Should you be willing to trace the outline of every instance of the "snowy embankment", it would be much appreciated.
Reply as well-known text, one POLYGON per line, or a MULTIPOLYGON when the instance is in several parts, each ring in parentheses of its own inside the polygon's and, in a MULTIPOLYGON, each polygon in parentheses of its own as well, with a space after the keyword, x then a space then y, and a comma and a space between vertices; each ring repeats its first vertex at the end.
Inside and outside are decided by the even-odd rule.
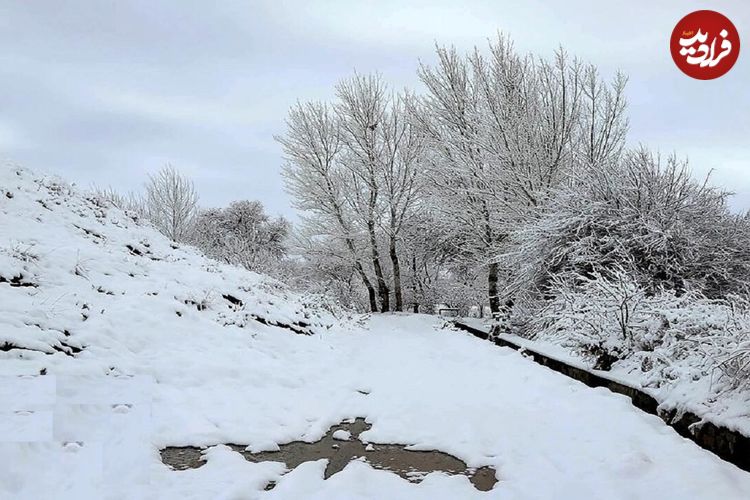
MULTIPOLYGON (((576 351, 575 343, 570 341, 569 332, 560 333, 543 331, 533 339, 505 333, 498 335, 501 338, 549 357, 638 389, 654 398, 659 404, 659 411, 680 416, 687 411, 706 421, 750 437, 750 391, 746 383, 740 384, 734 383, 718 366, 709 349, 694 341, 690 349, 683 348, 676 357, 673 352, 667 352, 672 346, 658 347, 647 352, 636 352, 624 359, 614 362, 608 371, 594 369, 595 359, 583 355, 576 351), (652 362, 654 358, 659 360, 661 367, 652 362)), ((492 323, 485 320, 465 318, 461 322, 488 332, 493 328, 492 323)), ((692 313, 697 316, 705 315, 704 310, 698 309, 692 313)), ((720 331, 722 323, 718 321, 714 328, 720 331)))
POLYGON ((156 232, 58 182, 11 168, 0 171, 0 364, 0 498, 225 499, 284 498, 357 499, 581 498, 750 499, 750 476, 680 437, 655 417, 633 409, 627 398, 588 388, 526 360, 517 353, 444 328, 434 316, 388 315, 351 321, 323 311, 269 279, 206 260, 190 249, 176 248, 156 232), (491 492, 478 492, 465 477, 433 473, 416 485, 358 460, 324 481, 325 461, 308 462, 287 473, 279 462, 250 463, 221 443, 247 444, 251 450, 273 450, 280 442, 320 439, 332 425, 353 417, 365 417, 373 426, 359 437, 375 443, 404 443, 416 449, 437 449, 462 459, 471 467, 494 466, 499 482, 491 492), (160 462, 158 450, 167 445, 209 446, 203 468, 174 472, 160 462), (278 484, 271 492, 262 490, 271 480, 278 484))

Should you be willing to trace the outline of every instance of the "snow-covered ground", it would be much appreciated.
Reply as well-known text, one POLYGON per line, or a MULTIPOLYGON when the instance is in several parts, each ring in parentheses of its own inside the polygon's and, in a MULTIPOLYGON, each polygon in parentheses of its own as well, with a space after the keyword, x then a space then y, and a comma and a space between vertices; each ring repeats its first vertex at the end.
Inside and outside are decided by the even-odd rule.
MULTIPOLYGON (((639 353, 614 363, 609 371, 594 370, 594 361, 579 354, 567 343, 565 335, 542 334, 532 340, 517 335, 502 333, 500 337, 518 345, 572 365, 637 388, 649 394, 659 402, 660 410, 666 412, 676 411, 678 416, 688 411, 708 422, 750 435, 750 390, 732 385, 717 367, 715 362, 702 349, 697 348, 692 352, 685 352, 677 359, 671 359, 663 354, 662 358, 669 367, 661 372, 654 370, 643 370, 643 357, 638 355, 654 353, 639 353)), ((493 326, 491 321, 474 318, 461 318, 463 323, 489 332, 493 326)), ((697 310, 697 316, 703 311, 697 310)))
POLYGON ((387 315, 352 319, 324 309, 270 279, 208 261, 190 249, 176 248, 149 227, 137 224, 120 211, 104 207, 61 182, 6 167, 0 175, 0 295, 0 498, 19 499, 274 499, 468 499, 473 498, 750 499, 750 476, 677 435, 657 418, 634 409, 627 398, 585 386, 531 362, 519 354, 446 328, 435 316, 387 315), (352 417, 364 417, 373 427, 360 436, 370 442, 411 444, 413 449, 436 449, 454 455, 473 467, 493 466, 500 481, 491 492, 476 491, 466 477, 432 473, 417 485, 357 460, 326 481, 323 461, 306 463, 287 473, 279 462, 251 463, 220 443, 242 443, 254 451, 271 450, 283 442, 320 439, 333 424, 352 417), (206 466, 193 470, 173 471, 161 463, 158 450, 166 445, 208 445, 206 466), (272 491, 262 490, 270 480, 278 483, 272 491))

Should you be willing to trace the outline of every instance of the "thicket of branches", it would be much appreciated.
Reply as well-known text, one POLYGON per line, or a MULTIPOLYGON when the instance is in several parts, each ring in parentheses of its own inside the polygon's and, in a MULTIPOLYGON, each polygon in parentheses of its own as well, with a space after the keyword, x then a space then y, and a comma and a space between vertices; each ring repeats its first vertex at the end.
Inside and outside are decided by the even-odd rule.
POLYGON ((558 192, 536 219, 515 234, 516 262, 528 274, 520 276, 519 286, 532 279, 542 292, 548 280, 555 276, 585 275, 617 266, 625 268, 650 292, 668 288, 680 294, 690 289, 719 299, 730 293, 745 293, 750 273, 747 240, 749 227, 745 216, 731 215, 726 206, 727 193, 692 179, 684 164, 671 157, 664 163, 646 150, 639 149, 627 153, 618 164, 587 167, 578 178, 558 192))
POLYGON ((513 231, 534 217, 560 185, 568 182, 573 169, 581 162, 612 162, 623 149, 626 127, 624 90, 625 78, 618 74, 610 84, 601 80, 593 66, 587 66, 559 51, 551 61, 517 54, 509 40, 501 37, 491 43, 486 54, 479 50, 461 56, 454 48, 437 48, 438 64, 420 66, 419 76, 426 90, 422 95, 393 92, 378 75, 356 75, 339 83, 334 102, 301 102, 290 111, 286 133, 278 138, 287 159, 284 173, 297 207, 305 214, 303 255, 310 260, 336 258, 341 264, 343 282, 356 275, 366 296, 365 303, 371 311, 401 310, 445 302, 465 308, 472 303, 487 303, 494 315, 512 302, 501 291, 510 275, 497 256, 510 250, 513 231))
POLYGON ((203 251, 208 256, 227 263, 238 265, 257 272, 270 274, 279 269, 279 264, 286 254, 286 244, 290 229, 290 223, 282 217, 272 219, 265 212, 263 205, 257 201, 234 201, 227 208, 203 210, 198 214, 191 233, 190 241, 203 251))

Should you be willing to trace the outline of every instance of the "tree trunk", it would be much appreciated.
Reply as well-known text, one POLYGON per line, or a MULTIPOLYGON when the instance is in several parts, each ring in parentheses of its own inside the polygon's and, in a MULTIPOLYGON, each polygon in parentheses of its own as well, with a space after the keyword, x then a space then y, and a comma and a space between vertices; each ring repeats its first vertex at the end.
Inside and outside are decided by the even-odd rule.
MULTIPOLYGON (((378 192, 377 186, 372 169, 370 172, 370 191, 368 207, 368 215, 367 226, 370 239, 371 253, 373 266, 378 286, 378 293, 381 303, 381 312, 386 312, 390 311, 390 292, 384 277, 381 264, 376 232, 375 217, 378 192)), ((370 160, 374 163, 372 156, 370 160)))
POLYGON ((375 291, 360 262, 357 259, 355 262, 355 268, 360 276, 367 290, 368 294, 370 308, 371 312, 378 312, 378 308, 376 299, 376 295, 375 291))
MULTIPOLYGON (((500 303, 498 293, 498 265, 495 261, 489 264, 488 275, 488 290, 490 310, 493 318, 499 317, 500 309, 500 303)), ((485 225, 484 229, 485 233, 485 242, 488 251, 492 249, 492 245, 494 241, 494 237, 492 227, 490 221, 490 212, 488 207, 486 201, 482 200, 482 211, 485 225)))
POLYGON ((395 305, 394 311, 403 311, 403 303, 401 279, 400 266, 396 245, 396 237, 391 234, 389 244, 389 251, 392 264, 394 285, 395 305))
MULTIPOLYGON (((360 276, 368 292, 369 301, 371 312, 378 312, 378 310, 374 288, 367 275, 357 255, 357 251, 353 241, 348 235, 345 239, 347 247, 351 254, 354 261, 355 269, 360 276)), ((344 221, 343 216, 338 205, 335 205, 337 219, 342 229, 348 234, 348 229, 344 221)))
POLYGON ((500 302, 498 294, 498 264, 493 262, 489 265, 488 278, 488 289, 490 310, 494 318, 500 313, 500 302))
MULTIPOLYGON (((344 220, 341 208, 335 201, 333 202, 336 218, 341 228, 346 234, 345 240, 347 247, 351 254, 354 261, 354 265, 357 272, 360 276, 367 290, 371 312, 377 312, 378 310, 374 288, 363 268, 358 256, 356 248, 353 241, 348 235, 350 234, 347 225, 344 220)), ((330 180, 327 180, 327 184, 329 193, 333 193, 334 191, 330 180)))
MULTIPOLYGON (((378 308, 376 300, 376 296, 374 288, 363 267, 357 255, 357 251, 353 241, 348 236, 345 240, 347 246, 352 256, 354 262, 354 266, 368 292, 369 302, 371 312, 378 312, 378 308)), ((343 227, 343 220, 339 215, 339 220, 343 227)))
POLYGON ((381 306, 381 312, 386 312, 390 311, 390 291, 384 278, 379 253, 375 228, 375 222, 371 218, 367 223, 370 240, 372 262, 378 286, 378 294, 380 298, 381 306))
POLYGON ((418 281, 416 260, 416 256, 414 254, 411 259, 412 275, 412 280, 411 284, 412 294, 413 312, 417 313, 419 312, 420 300, 417 300, 419 296, 421 300, 421 294, 418 294, 418 281))

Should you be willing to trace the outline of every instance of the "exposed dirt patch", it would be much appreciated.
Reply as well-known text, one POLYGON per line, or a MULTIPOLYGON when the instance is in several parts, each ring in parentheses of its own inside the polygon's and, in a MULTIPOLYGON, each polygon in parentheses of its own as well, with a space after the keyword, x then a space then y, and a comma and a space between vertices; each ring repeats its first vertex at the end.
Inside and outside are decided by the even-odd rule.
POLYGON ((126 247, 132 255, 137 256, 143 256, 143 252, 139 249, 131 244, 127 244, 126 247))
POLYGON ((36 283, 30 282, 25 280, 22 274, 17 275, 10 278, 6 278, 0 275, 0 283, 6 283, 13 287, 31 287, 35 288, 38 286, 36 283))
POLYGON ((100 234, 93 230, 74 224, 74 228, 75 227, 83 232, 88 236, 92 237, 92 239, 96 242, 102 241, 107 239, 101 234, 100 234))
POLYGON ((303 322, 296 322, 291 324, 283 323, 275 321, 270 321, 262 317, 252 314, 251 313, 250 318, 264 325, 269 326, 273 326, 281 328, 287 329, 297 334, 304 335, 310 335, 313 333, 307 329, 309 325, 303 322))
POLYGON ((243 301, 240 299, 230 294, 223 294, 222 297, 226 300, 233 306, 236 308, 241 308, 243 305, 243 301))
MULTIPOLYGON (((73 357, 83 351, 83 347, 72 345, 62 341, 49 345, 54 351, 62 353, 68 356, 73 357)), ((27 347, 23 347, 8 341, 4 341, 0 346, 0 351, 4 352, 19 351, 31 351, 43 353, 48 355, 53 353, 38 349, 27 347)))
POLYGON ((143 248, 140 248, 132 244, 127 244, 125 245, 131 255, 142 257, 147 257, 153 261, 161 261, 162 259, 158 257, 154 256, 150 249, 150 244, 142 241, 140 244, 143 248))
MULTIPOLYGON (((390 471, 411 482, 418 483, 429 473, 437 471, 452 475, 466 475, 477 490, 490 491, 498 481, 494 469, 490 467, 484 467, 477 469, 470 468, 461 460, 451 455, 438 451, 413 451, 400 444, 366 444, 359 440, 360 434, 371 427, 361 417, 352 422, 340 424, 332 427, 322 439, 313 443, 298 441, 280 445, 280 451, 252 453, 246 450, 244 445, 228 444, 233 450, 243 455, 246 460, 253 462, 275 461, 284 463, 288 469, 292 470, 304 462, 328 459, 328 464, 323 475, 326 479, 339 472, 352 460, 363 459, 374 468, 390 471), (333 438, 335 431, 346 431, 352 435, 348 441, 333 438)), ((195 447, 168 447, 160 451, 162 462, 177 470, 183 470, 200 467, 205 463, 202 459, 202 449, 195 447)), ((269 483, 265 489, 272 489, 276 483, 269 483)))

